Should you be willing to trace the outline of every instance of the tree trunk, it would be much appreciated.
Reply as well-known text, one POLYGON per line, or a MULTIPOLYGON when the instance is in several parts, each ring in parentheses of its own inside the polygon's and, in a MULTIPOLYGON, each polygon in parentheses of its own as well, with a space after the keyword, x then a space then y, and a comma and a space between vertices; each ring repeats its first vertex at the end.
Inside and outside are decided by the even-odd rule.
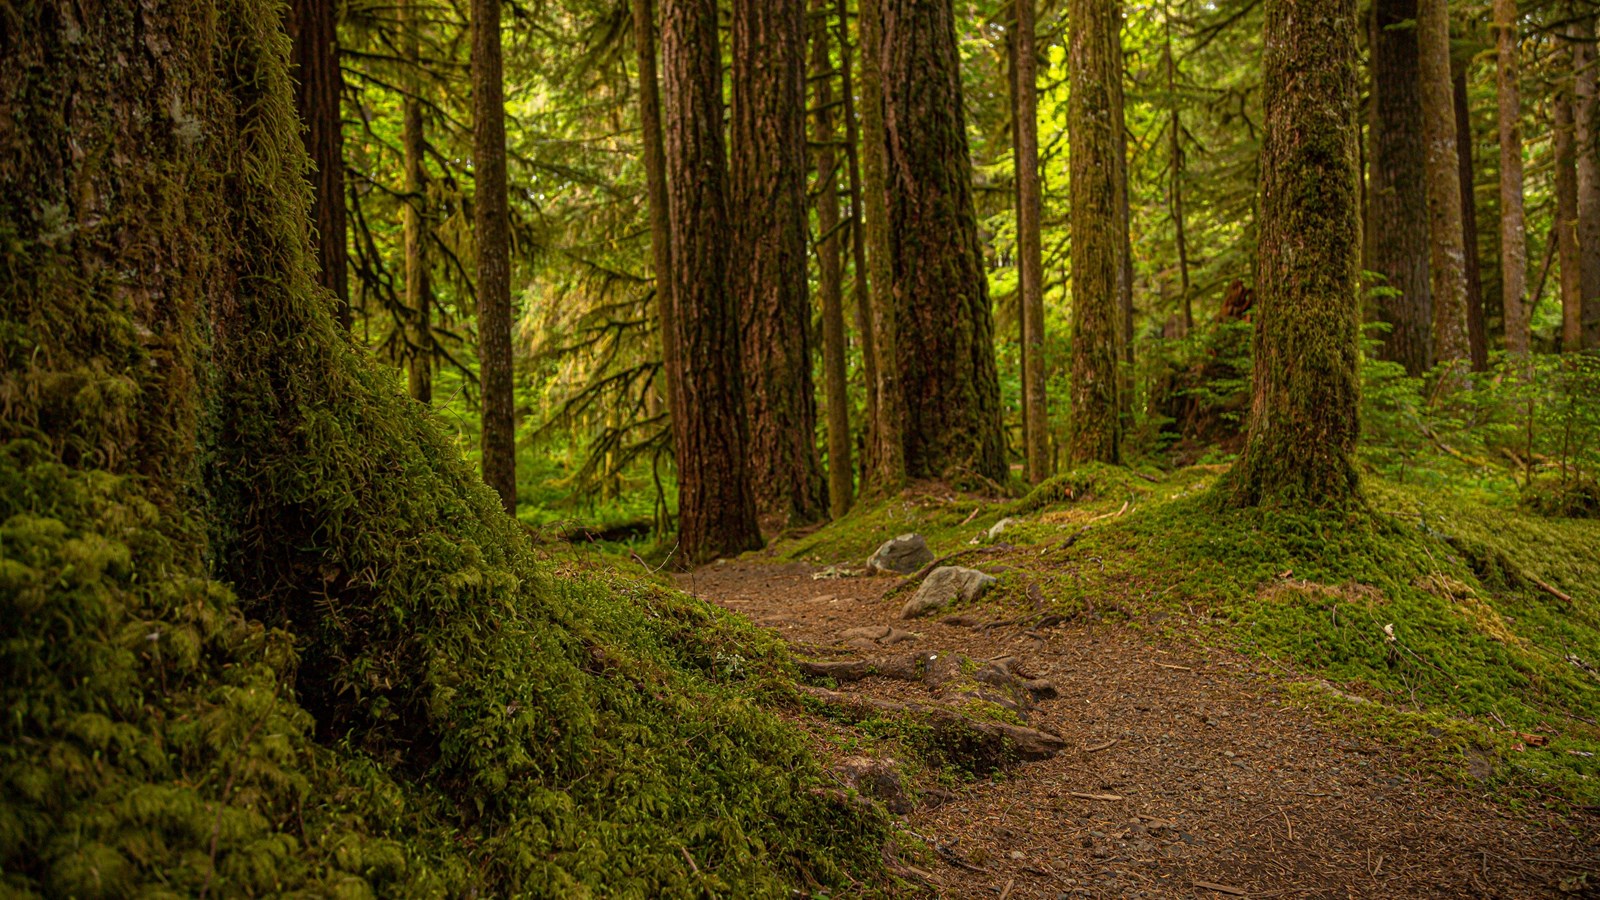
POLYGON ((474 123, 475 234, 477 246, 477 303, 482 420, 481 439, 482 470, 485 482, 496 491, 506 512, 516 512, 515 438, 509 256, 509 230, 500 19, 500 0, 472 0, 472 68, 474 123))
POLYGON ((1118 93, 1112 81, 1120 81, 1119 53, 1112 43, 1112 9, 1102 0, 1070 0, 1068 7, 1071 33, 1069 55, 1070 98, 1068 111, 1072 260, 1072 403, 1068 457, 1074 462, 1120 462, 1120 421, 1118 395, 1119 278, 1123 243, 1118 233, 1117 158, 1119 142, 1113 103, 1118 93))
MULTIPOLYGON (((862 356, 866 398, 867 431, 874 431, 879 417, 878 376, 878 353, 872 311, 863 205, 862 176, 858 149, 861 144, 856 112, 849 21, 848 0, 836 0, 835 11, 840 60, 840 71, 843 111, 845 122, 845 144, 849 181, 851 223, 849 228, 853 271, 852 291, 854 311, 862 356)), ((863 490, 872 466, 868 460, 863 459, 863 490)))
POLYGON ((866 488, 881 494, 890 494, 902 488, 907 474, 905 450, 906 400, 899 362, 897 324, 895 313, 893 247, 890 236, 889 211, 884 30, 884 5, 890 0, 859 0, 859 23, 861 58, 860 156, 865 238, 869 268, 871 321, 877 366, 877 412, 869 430, 868 464, 872 467, 866 488))
POLYGON ((314 243, 319 263, 319 283, 334 293, 338 320, 347 331, 353 321, 349 304, 341 99, 343 82, 338 56, 337 23, 338 4, 324 0, 293 0, 286 23, 292 41, 291 70, 296 82, 295 91, 296 109, 306 129, 300 134, 312 164, 314 243))
POLYGON ((1119 404, 1125 427, 1131 422, 1135 352, 1134 342, 1135 312, 1133 293, 1133 261, 1131 235, 1131 196, 1129 184, 1128 149, 1124 79, 1125 68, 1122 41, 1122 2, 1113 3, 1109 22, 1111 47, 1113 52, 1113 76, 1111 80, 1113 124, 1116 131, 1115 180, 1117 218, 1114 227, 1119 246, 1119 262, 1117 284, 1118 307, 1120 311, 1119 337, 1122 365, 1119 383, 1119 404))
POLYGON ((1358 428, 1359 284, 1360 234, 1357 107, 1358 62, 1356 0, 1266 0, 1259 235, 1252 405, 1245 451, 1224 483, 1240 505, 1344 507, 1357 497, 1360 483, 1353 457, 1358 428))
POLYGON ((1170 107, 1168 127, 1169 170, 1170 186, 1169 198, 1171 215, 1174 227, 1179 276, 1180 300, 1183 329, 1185 337, 1193 331, 1193 316, 1183 193, 1183 177, 1184 159, 1180 108, 1176 93, 1177 75, 1176 61, 1172 51, 1172 15, 1169 2, 1164 8, 1164 27, 1163 62, 1168 100, 1170 107))
POLYGON ((1597 86, 1597 68, 1595 46, 1595 20, 1592 15, 1575 19, 1569 26, 1570 43, 1574 73, 1574 108, 1578 226, 1578 244, 1580 249, 1581 298, 1578 344, 1584 350, 1600 347, 1600 143, 1600 90, 1597 86))
POLYGON ((432 368, 435 356, 431 319, 432 294, 427 253, 429 231, 424 160, 426 148, 420 93, 423 81, 419 74, 420 19, 415 0, 400 0, 398 13, 401 21, 403 54, 406 65, 407 94, 402 101, 402 137, 406 198, 402 213, 406 303, 411 316, 407 352, 409 394, 421 403, 430 404, 432 399, 432 368))
POLYGON ((1426 160, 1425 164, 1430 228, 1430 270, 1433 323, 1433 356, 1435 364, 1454 366, 1471 362, 1467 320, 1468 291, 1456 118, 1450 62, 1448 0, 1418 0, 1419 73, 1426 160))
POLYGON ((667 406, 671 411, 680 367, 677 362, 672 287, 672 245, 655 44, 655 0, 631 0, 631 6, 639 84, 639 110, 643 158, 646 176, 657 323, 667 406))
POLYGON ((683 562, 692 564, 762 546, 754 500, 748 479, 737 316, 730 291, 728 181, 722 124, 722 79, 716 0, 665 0, 663 6, 662 47, 666 116, 666 154, 673 239, 672 290, 679 374, 672 413, 678 466, 679 550, 683 562))
POLYGON ((846 362, 842 259, 839 234, 840 222, 837 139, 834 111, 834 90, 828 26, 829 0, 813 0, 812 71, 816 92, 814 121, 815 163, 818 183, 817 198, 819 291, 822 303, 823 367, 827 416, 829 513, 836 520, 846 515, 852 503, 853 472, 846 362))
POLYGON ((1501 284, 1505 349, 1512 354, 1528 354, 1531 343, 1527 286, 1527 257, 1523 181, 1522 139, 1520 124, 1520 72, 1516 0, 1494 0, 1494 15, 1497 37, 1498 132, 1500 147, 1500 200, 1501 284))
POLYGON ((1553 159, 1556 210, 1555 230, 1560 263, 1560 291, 1562 308, 1561 351, 1572 352, 1581 349, 1582 274, 1584 250, 1579 243, 1578 228, 1579 217, 1576 166, 1576 147, 1573 87, 1570 79, 1560 80, 1554 102, 1553 159))
POLYGON ((1427 149, 1423 134, 1418 33, 1416 28, 1417 0, 1374 0, 1371 24, 1370 180, 1367 193, 1366 268, 1383 275, 1386 293, 1376 301, 1376 317, 1389 326, 1378 348, 1378 358, 1403 365, 1410 376, 1419 376, 1432 365, 1432 320, 1429 263, 1430 248, 1426 172, 1427 149))
POLYGON ((1487 369, 1487 334, 1479 248, 1474 158, 1466 66, 1455 68, 1452 82, 1453 100, 1456 122, 1458 173, 1462 203, 1463 246, 1467 288, 1467 325, 1471 364, 1474 372, 1487 369))
POLYGON ((804 0, 734 0, 732 36, 732 130, 733 292, 739 314, 750 476, 759 516, 781 528, 815 522, 826 516, 825 490, 815 444, 816 412, 811 366, 812 346, 807 270, 804 0))
POLYGON ((1045 337, 1041 219, 1042 213, 1042 194, 1039 164, 1037 109, 1037 59, 1034 0, 1014 0, 1015 19, 1015 51, 1014 110, 1016 129, 1014 159, 1018 188, 1018 231, 1020 319, 1022 323, 1025 474, 1028 482, 1037 484, 1051 475, 1050 431, 1046 391, 1047 371, 1044 355, 1045 337))
POLYGON ((913 477, 1002 482, 1008 477, 993 340, 993 323, 972 195, 972 168, 968 149, 952 0, 881 0, 884 43, 880 57, 883 77, 893 304, 901 384, 905 406, 904 456, 907 473, 913 477))

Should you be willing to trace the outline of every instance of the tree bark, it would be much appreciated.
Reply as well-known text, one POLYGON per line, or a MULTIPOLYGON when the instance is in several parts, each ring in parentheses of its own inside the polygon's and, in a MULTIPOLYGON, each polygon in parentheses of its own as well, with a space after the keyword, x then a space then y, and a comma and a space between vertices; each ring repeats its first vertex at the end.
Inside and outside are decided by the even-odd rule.
POLYGON ((1600 347, 1600 143, 1600 102, 1595 45, 1595 19, 1591 14, 1573 20, 1569 26, 1570 43, 1574 74, 1574 136, 1576 155, 1577 227, 1580 252, 1581 297, 1578 345, 1585 350, 1600 347))
POLYGON ((1584 250, 1580 245, 1578 232, 1579 212, 1576 166, 1576 146, 1573 86, 1570 78, 1564 78, 1560 81, 1554 101, 1553 159, 1556 212, 1555 232, 1560 263, 1560 291, 1562 308, 1561 351, 1570 352, 1581 350, 1582 275, 1584 250))
POLYGON ((1426 176, 1430 230, 1430 270, 1433 323, 1433 357, 1435 364, 1453 366, 1470 364, 1470 348, 1467 326, 1468 290, 1456 119, 1450 62, 1448 0, 1418 0, 1419 71, 1426 161, 1426 176))
POLYGON ((819 239, 817 250, 820 294, 822 307, 823 368, 827 416, 829 514, 834 520, 843 517, 852 505, 853 473, 843 305, 843 270, 839 231, 841 220, 839 208, 837 134, 834 112, 834 88, 828 24, 829 0, 813 0, 812 75, 815 84, 814 143, 818 186, 816 203, 819 239))
POLYGON ((672 296, 680 373, 672 412, 678 468, 679 550, 682 561, 690 564, 762 546, 754 499, 748 479, 737 316, 730 288, 730 238, 727 165, 723 140, 722 78, 716 0, 664 0, 662 40, 669 198, 673 228, 672 296))
POLYGON ((1497 50, 1498 133, 1500 146, 1500 202, 1501 284, 1505 349, 1508 353, 1526 355, 1530 350, 1531 340, 1527 291, 1527 257, 1523 181, 1522 139, 1520 123, 1520 75, 1517 0, 1494 0, 1497 50))
POLYGON ((1357 107, 1357 0, 1265 0, 1264 112, 1261 172, 1253 395, 1246 448, 1224 484, 1240 505, 1344 507, 1358 497, 1359 479, 1353 456, 1358 429, 1359 277, 1360 232, 1357 107))
POLYGON ((301 137, 315 170, 311 175, 313 188, 312 217, 314 225, 313 240, 319 264, 318 281, 335 295, 338 320, 347 331, 353 320, 349 304, 341 99, 343 82, 338 56, 337 21, 338 5, 330 0, 293 0, 286 23, 292 41, 291 70, 295 80, 295 106, 305 127, 301 137))
POLYGON ((680 371, 676 351, 672 286, 672 241, 655 40, 655 0, 631 0, 631 7, 639 85, 639 110, 643 159, 645 167, 653 269, 655 278, 654 295, 664 383, 668 411, 672 410, 677 378, 680 371))
POLYGON ((890 237, 885 77, 884 6, 890 0, 859 0, 859 23, 861 54, 860 156, 866 245, 869 268, 871 320, 877 366, 877 412, 869 430, 868 462, 871 468, 867 488, 879 494, 891 494, 903 487, 907 474, 905 449, 906 399, 900 371, 894 288, 893 246, 890 237))
POLYGON ((1419 376, 1432 365, 1432 319, 1429 262, 1430 250, 1426 171, 1427 149, 1423 134, 1418 33, 1416 28, 1417 0, 1374 0, 1371 24, 1370 178, 1367 192, 1366 267, 1382 275, 1387 292, 1376 301, 1376 318, 1389 326, 1378 348, 1378 358, 1403 365, 1408 375, 1419 376))
POLYGON ((407 352, 409 394, 418 401, 430 405, 432 398, 432 369, 435 355, 431 319, 432 292, 427 254, 429 231, 424 160, 426 148, 422 106, 419 96, 423 83, 420 73, 420 21, 415 0, 400 0, 398 12, 401 21, 403 54, 406 65, 407 94, 402 101, 402 134, 405 202, 402 212, 406 305, 411 314, 407 352))
POLYGON ((993 340, 993 323, 972 195, 972 169, 967 140, 952 0, 881 0, 885 41, 880 57, 883 77, 893 304, 901 385, 905 404, 904 456, 907 473, 913 477, 1002 482, 1008 477, 993 340))
POLYGON ((1045 330, 1043 295, 1042 225, 1042 192, 1039 164, 1037 109, 1037 58, 1034 0, 1014 0, 1015 20, 1015 50, 1014 109, 1016 128, 1014 163, 1018 185, 1018 261, 1023 347, 1023 381, 1025 477, 1035 485, 1051 475, 1050 429, 1046 391, 1045 330))
POLYGON ((734 0, 732 36, 732 132, 733 290, 740 323, 750 477, 759 516, 780 528, 816 522, 826 516, 825 490, 815 442, 816 420, 807 260, 804 0, 734 0))
POLYGON ((1452 87, 1456 126, 1458 170, 1461 198, 1464 258, 1467 288, 1467 328, 1471 364, 1474 371, 1484 371, 1487 367, 1487 332, 1479 250, 1475 171, 1466 66, 1454 68, 1452 87))
POLYGON ((481 437, 482 470, 485 482, 499 495, 503 508, 514 515, 516 502, 515 439, 510 289, 509 228, 500 17, 500 0, 472 0, 472 68, 474 123, 475 234, 477 245, 477 276, 476 280, 482 420, 481 437))
MULTIPOLYGON (((878 351, 871 305, 872 299, 863 208, 862 174, 859 153, 861 138, 857 121, 850 35, 848 0, 836 0, 835 11, 840 60, 840 74, 845 132, 845 145, 849 182, 851 223, 849 228, 853 268, 852 291, 854 311, 862 356, 866 398, 867 432, 873 432, 879 418, 878 377, 878 351)), ((863 490, 872 467, 868 460, 862 459, 863 490)))
POLYGON ((1113 52, 1112 109, 1116 134, 1115 175, 1116 207, 1115 236, 1119 243, 1119 264, 1116 290, 1120 318, 1119 337, 1122 366, 1119 381, 1119 405, 1125 428, 1131 422, 1134 381, 1134 357, 1135 310, 1133 294, 1133 263, 1131 233, 1131 197, 1128 166, 1128 140, 1124 80, 1125 65, 1122 42, 1123 4, 1118 0, 1112 6, 1109 22, 1111 47, 1113 52))
POLYGON ((1119 462, 1121 430, 1118 396, 1119 277, 1123 244, 1118 234, 1117 157, 1119 150, 1114 81, 1120 81, 1119 55, 1112 41, 1111 9, 1103 0, 1070 0, 1068 7, 1071 32, 1069 55, 1070 98, 1068 111, 1072 258, 1072 403, 1068 457, 1074 462, 1119 462))

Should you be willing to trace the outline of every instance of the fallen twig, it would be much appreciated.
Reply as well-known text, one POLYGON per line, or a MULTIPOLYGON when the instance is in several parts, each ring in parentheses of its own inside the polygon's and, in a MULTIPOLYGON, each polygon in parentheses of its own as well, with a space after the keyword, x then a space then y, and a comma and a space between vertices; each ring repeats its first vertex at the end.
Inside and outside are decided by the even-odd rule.
POLYGON ((1125 800, 1124 796, 1112 794, 1102 794, 1075 792, 1068 792, 1068 796, 1080 799, 1112 802, 1125 800))
POLYGON ((1247 896, 1248 892, 1243 889, 1231 886, 1195 880, 1191 884, 1196 888, 1234 896, 1247 896))

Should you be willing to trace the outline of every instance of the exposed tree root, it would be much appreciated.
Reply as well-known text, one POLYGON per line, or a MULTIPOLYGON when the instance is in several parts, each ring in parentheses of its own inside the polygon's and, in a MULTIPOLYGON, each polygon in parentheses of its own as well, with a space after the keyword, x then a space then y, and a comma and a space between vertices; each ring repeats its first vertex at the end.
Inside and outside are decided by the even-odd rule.
POLYGON ((798 686, 802 693, 860 719, 885 712, 913 717, 933 728, 939 749, 951 760, 977 767, 997 767, 1017 761, 1035 761, 1051 758, 1067 746, 1062 738, 1044 731, 1006 723, 973 719, 945 706, 904 703, 862 695, 848 694, 817 687, 798 686))

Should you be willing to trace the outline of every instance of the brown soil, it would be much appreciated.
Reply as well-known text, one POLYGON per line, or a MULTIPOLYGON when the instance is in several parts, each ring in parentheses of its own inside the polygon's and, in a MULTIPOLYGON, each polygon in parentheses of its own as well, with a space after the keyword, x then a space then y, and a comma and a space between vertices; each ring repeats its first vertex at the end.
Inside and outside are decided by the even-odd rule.
MULTIPOLYGON (((717 564, 680 577, 681 587, 775 630, 805 658, 844 659, 924 652, 961 653, 977 661, 1012 656, 1024 677, 1050 679, 1060 692, 1027 713, 1027 725, 1065 738, 1067 750, 1046 761, 1021 764, 1000 776, 956 786, 926 784, 903 825, 935 851, 928 859, 891 861, 908 877, 943 897, 1021 900, 1091 897, 1495 898, 1600 896, 1600 819, 1590 813, 1569 818, 1547 810, 1514 811, 1485 787, 1450 783, 1421 771, 1415 758, 1376 741, 1340 734, 1319 714, 1289 705, 1281 687, 1299 675, 1193 642, 1162 641, 1086 616, 1037 631, 897 620, 902 597, 884 599, 895 577, 814 579, 812 566, 754 561, 717 564), (892 624, 920 636, 885 649, 861 640, 846 647, 838 635, 853 627, 892 624)), ((901 702, 935 703, 919 683, 871 677, 839 686, 839 691, 901 702)), ((844 726, 807 719, 822 752, 841 755, 825 735, 844 726)), ((1004 613, 967 610, 969 620, 1005 619, 1004 613)))

